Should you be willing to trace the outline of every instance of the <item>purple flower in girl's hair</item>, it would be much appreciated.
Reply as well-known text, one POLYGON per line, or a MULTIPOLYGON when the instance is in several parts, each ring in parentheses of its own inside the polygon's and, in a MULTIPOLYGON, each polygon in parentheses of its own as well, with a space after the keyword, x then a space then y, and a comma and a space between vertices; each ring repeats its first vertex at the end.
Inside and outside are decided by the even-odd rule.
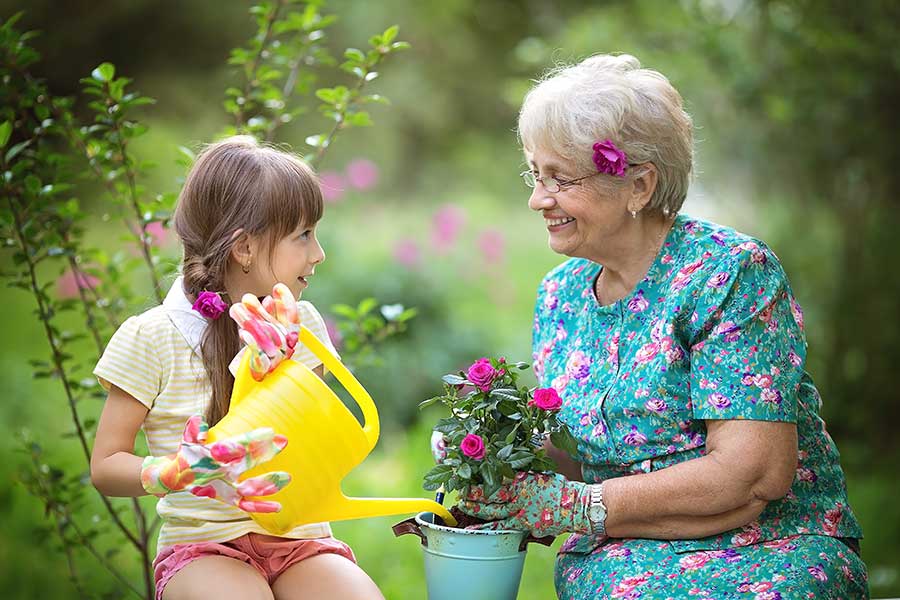
POLYGON ((593 146, 594 153, 593 160, 599 172, 621 177, 625 175, 628 163, 625 153, 618 148, 611 140, 608 139, 601 142, 597 142, 593 146))
POLYGON ((198 296, 191 308, 198 312, 203 316, 209 319, 216 320, 228 309, 228 305, 222 300, 218 293, 207 291, 203 291, 198 296))

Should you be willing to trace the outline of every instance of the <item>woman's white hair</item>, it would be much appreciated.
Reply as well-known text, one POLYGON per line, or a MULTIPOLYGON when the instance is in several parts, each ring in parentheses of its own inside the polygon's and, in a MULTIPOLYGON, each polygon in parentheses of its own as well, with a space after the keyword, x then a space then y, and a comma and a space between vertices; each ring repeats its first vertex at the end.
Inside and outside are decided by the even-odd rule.
POLYGON ((656 71, 641 68, 639 60, 629 54, 616 55, 594 55, 575 65, 563 65, 550 71, 527 93, 519 115, 518 134, 523 147, 529 152, 539 148, 552 151, 583 169, 595 169, 592 146, 595 142, 610 139, 626 154, 629 164, 652 162, 658 170, 658 184, 646 208, 666 214, 674 214, 680 209, 686 197, 692 171, 693 155, 692 120, 684 110, 682 98, 665 76, 656 71))

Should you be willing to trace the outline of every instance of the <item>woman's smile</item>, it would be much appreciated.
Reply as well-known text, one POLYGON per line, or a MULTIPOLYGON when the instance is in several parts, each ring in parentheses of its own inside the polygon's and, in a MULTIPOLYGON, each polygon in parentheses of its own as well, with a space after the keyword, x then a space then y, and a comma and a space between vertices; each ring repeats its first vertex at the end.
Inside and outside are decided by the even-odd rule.
POLYGON ((559 216, 553 217, 545 216, 544 218, 549 232, 554 233, 562 231, 575 223, 575 219, 573 217, 565 216, 559 216))

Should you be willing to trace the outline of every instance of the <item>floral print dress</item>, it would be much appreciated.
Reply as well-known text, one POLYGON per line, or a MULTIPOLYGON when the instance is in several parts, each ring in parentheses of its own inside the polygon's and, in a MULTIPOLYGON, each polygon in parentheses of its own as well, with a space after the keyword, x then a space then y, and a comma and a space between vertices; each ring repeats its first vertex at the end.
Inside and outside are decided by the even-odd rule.
POLYGON ((572 535, 561 548, 555 572, 559 598, 868 598, 865 567, 857 553, 861 529, 849 506, 838 451, 819 416, 820 396, 804 368, 806 353, 802 314, 777 257, 761 242, 726 227, 678 215, 648 273, 629 297, 601 307, 592 291, 602 266, 585 259, 570 259, 550 272, 540 284, 535 311, 533 345, 534 369, 541 386, 553 386, 565 401, 560 415, 579 440, 578 458, 587 482, 661 469, 705 454, 706 419, 748 419, 797 423, 799 444, 798 466, 792 487, 784 498, 769 503, 758 519, 741 528, 703 539, 665 541, 644 539, 603 539, 587 535, 572 535))

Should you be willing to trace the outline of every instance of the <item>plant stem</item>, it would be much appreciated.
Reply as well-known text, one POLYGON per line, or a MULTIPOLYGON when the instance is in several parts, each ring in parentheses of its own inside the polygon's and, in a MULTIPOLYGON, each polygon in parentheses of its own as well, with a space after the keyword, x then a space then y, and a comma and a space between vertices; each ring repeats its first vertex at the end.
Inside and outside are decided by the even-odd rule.
MULTIPOLYGON (((76 431, 85 459, 89 464, 91 453, 81 421, 79 416, 73 391, 64 369, 62 353, 59 348, 56 336, 51 328, 49 311, 44 301, 44 295, 39 285, 34 264, 29 252, 30 246, 24 236, 23 224, 14 199, 14 190, 6 188, 7 200, 16 225, 16 236, 25 256, 32 293, 38 305, 38 312, 52 355, 56 373, 62 384, 69 405, 71 417, 75 425, 76 431)), ((120 519, 107 498, 98 492, 98 494, 117 526, 134 546, 140 550, 141 543, 120 519)))
POLYGON ((344 124, 346 115, 349 110, 355 103, 359 93, 362 89, 366 82, 365 77, 369 72, 368 68, 363 77, 360 77, 350 94, 351 99, 343 109, 338 114, 334 125, 324 140, 319 146, 315 156, 308 162, 313 169, 318 169, 326 153, 335 137, 344 124))
MULTIPOLYGON (((161 286, 152 258, 148 239, 144 227, 144 221, 139 202, 136 186, 135 174, 129 163, 126 146, 118 120, 113 119, 113 129, 116 134, 116 138, 122 163, 124 167, 129 189, 129 198, 130 204, 135 214, 138 230, 135 235, 143 257, 147 265, 157 301, 160 305, 163 301, 163 294, 161 286)), ((107 81, 107 90, 109 85, 107 81)))
POLYGON ((235 126, 238 131, 245 125, 245 115, 242 107, 247 104, 256 74, 262 60, 262 55, 267 47, 272 35, 273 27, 284 4, 284 0, 278 0, 276 6, 267 17, 265 31, 258 50, 249 69, 246 73, 246 78, 242 94, 245 104, 238 106, 238 110, 235 117, 236 119, 235 126))

